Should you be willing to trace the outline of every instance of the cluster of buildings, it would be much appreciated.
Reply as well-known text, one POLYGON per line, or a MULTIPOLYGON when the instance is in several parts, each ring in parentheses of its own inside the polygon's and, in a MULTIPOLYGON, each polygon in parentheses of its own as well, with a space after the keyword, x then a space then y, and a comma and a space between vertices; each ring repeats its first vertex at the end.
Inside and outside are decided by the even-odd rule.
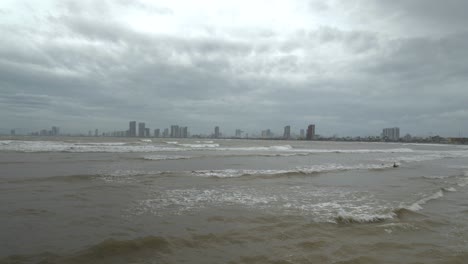
MULTIPOLYGON (((57 136, 60 134, 60 130, 59 127, 55 126, 51 126, 53 127, 49 130, 45 129, 43 129, 39 131, 30 133, 31 136, 57 136)), ((16 133, 15 129, 13 129, 10 134, 13 135, 17 134, 16 133)))
MULTIPOLYGON (((329 137, 323 137, 316 134, 316 128, 315 124, 311 124, 305 129, 300 129, 299 134, 293 134, 290 125, 285 126, 282 135, 275 135, 271 129, 262 130, 260 134, 251 136, 250 139, 269 139, 300 140, 345 141, 392 142, 406 142, 429 143, 445 143, 468 144, 468 138, 458 137, 460 138, 444 138, 439 136, 421 137, 413 137, 409 134, 400 137, 400 127, 384 128, 380 136, 358 137, 339 137, 335 136, 329 137)), ((92 137, 104 136, 109 137, 135 137, 146 138, 150 137, 159 138, 186 138, 190 137, 211 138, 249 138, 249 134, 240 129, 235 130, 234 136, 226 136, 222 134, 219 126, 215 126, 212 134, 208 135, 190 135, 189 130, 187 126, 172 125, 168 128, 162 130, 158 128, 151 131, 149 127, 146 127, 146 123, 142 122, 130 121, 128 130, 99 133, 99 129, 91 130, 86 135, 92 137)), ((33 136, 56 136, 61 135, 59 127, 53 126, 49 129, 45 129, 27 134, 33 136)), ((14 136, 18 134, 23 135, 25 133, 15 129, 10 129, 10 135, 14 136)), ((79 136, 86 136, 81 134, 79 136)))
POLYGON ((129 129, 126 131, 121 131, 120 134, 124 134, 128 137, 154 137, 158 138, 159 137, 182 138, 189 138, 188 126, 171 125, 169 133, 169 128, 165 128, 161 134, 161 129, 154 129, 152 134, 150 128, 148 128, 144 122, 139 122, 137 130, 137 121, 129 121, 129 129))
POLYGON ((283 139, 288 140, 292 139, 307 140, 312 140, 317 139, 317 137, 315 131, 315 124, 310 124, 307 129, 308 130, 302 129, 300 129, 300 134, 298 137, 295 133, 295 135, 292 134, 290 125, 288 125, 284 127, 283 136, 275 136, 271 129, 262 130, 260 136, 260 138, 269 139, 283 139), (305 131, 307 131, 307 135, 306 133, 305 131))
MULTIPOLYGON (((128 130, 123 131, 105 132, 100 135, 98 129, 94 130, 94 134, 90 129, 88 136, 98 136, 121 137, 139 137, 143 138, 148 137, 161 138, 186 138, 190 137, 189 131, 187 126, 171 125, 170 128, 166 128, 163 130, 159 129, 155 129, 152 131, 148 128, 144 122, 130 121, 128 130)), ((301 129, 300 132, 300 136, 292 135, 291 130, 291 126, 285 126, 283 136, 281 137, 276 137, 270 129, 262 130, 260 136, 255 136, 252 138, 273 139, 292 139, 311 140, 316 139, 315 129, 315 125, 312 124, 308 126, 307 130, 301 129)), ((192 137, 226 138, 228 137, 222 134, 219 126, 215 126, 212 134, 207 136, 199 136, 195 135, 192 137)), ((244 134, 244 131, 240 129, 236 129, 233 138, 249 138, 248 134, 244 134)))
MULTIPOLYGON (((101 136, 122 137, 153 137, 160 138, 158 137, 175 138, 188 138, 189 136, 188 127, 186 126, 173 125, 169 128, 165 128, 161 134, 161 129, 154 129, 152 132, 149 127, 146 127, 146 123, 142 122, 130 121, 128 130, 122 131, 116 131, 108 133, 103 133, 99 135, 97 128, 95 131, 94 136, 101 136)), ((93 136, 90 130, 88 136, 93 136)))

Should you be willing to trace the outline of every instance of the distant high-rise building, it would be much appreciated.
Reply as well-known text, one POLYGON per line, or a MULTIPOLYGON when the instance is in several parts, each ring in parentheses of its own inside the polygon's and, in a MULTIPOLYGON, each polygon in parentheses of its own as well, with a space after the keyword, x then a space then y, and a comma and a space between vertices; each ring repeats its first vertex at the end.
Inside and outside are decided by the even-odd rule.
POLYGON ((54 125, 51 129, 51 134, 52 136, 56 136, 59 135, 59 128, 55 126, 54 125))
POLYGON ((240 138, 242 135, 243 131, 240 129, 236 129, 235 132, 235 137, 236 137, 240 138))
POLYGON ((163 132, 163 137, 166 138, 169 136, 169 129, 167 128, 165 128, 163 132))
POLYGON ((300 129, 300 138, 303 139, 305 138, 305 130, 304 129, 300 129))
POLYGON ((170 136, 172 138, 178 138, 179 136, 179 126, 177 125, 171 125, 171 129, 170 136))
POLYGON ((316 125, 312 124, 308 126, 307 131, 306 140, 310 140, 314 139, 315 135, 315 126, 316 125))
POLYGON ((145 137, 150 137, 150 128, 145 128, 145 137))
POLYGON ((179 138, 183 138, 183 127, 181 126, 179 126, 177 130, 176 137, 179 138))
POLYGON ((145 124, 144 122, 140 122, 139 124, 138 122, 138 136, 141 137, 145 137, 145 131, 146 133, 145 124))
POLYGON ((400 129, 397 127, 393 127, 395 128, 384 128, 382 134, 382 138, 387 140, 394 141, 398 141, 400 138, 400 129))
POLYGON ((270 138, 274 135, 273 134, 270 129, 265 129, 267 130, 262 130, 261 134, 262 138, 270 138))
POLYGON ((92 131, 90 129, 88 132, 88 136, 91 137, 92 135, 92 131))
POLYGON ((219 138, 220 136, 220 131, 219 126, 216 126, 214 130, 214 138, 219 138))
POLYGON ((160 136, 160 129, 155 129, 154 132, 154 136, 155 138, 159 138, 160 136))
POLYGON ((99 136, 99 132, 98 129, 95 129, 95 135, 93 136, 98 137, 99 136))
POLYGON ((10 134, 11 136, 15 136, 16 132, 15 129, 12 129, 10 132, 10 134))
POLYGON ((283 138, 286 139, 290 139, 291 135, 290 131, 291 129, 291 128, 289 125, 284 127, 284 131, 283 138))
POLYGON ((129 137, 136 137, 137 134, 136 129, 136 121, 130 121, 129 124, 129 137))
POLYGON ((184 138, 188 138, 188 127, 186 126, 181 128, 181 133, 180 137, 184 138))

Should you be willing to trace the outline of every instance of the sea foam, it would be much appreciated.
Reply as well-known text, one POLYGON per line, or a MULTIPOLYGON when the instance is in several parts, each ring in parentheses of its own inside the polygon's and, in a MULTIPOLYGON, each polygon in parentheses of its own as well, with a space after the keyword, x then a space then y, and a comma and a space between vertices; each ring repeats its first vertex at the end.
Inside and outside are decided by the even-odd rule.
POLYGON ((227 178, 247 176, 266 176, 298 174, 308 174, 321 173, 341 171, 352 170, 365 170, 382 169, 391 168, 392 164, 383 165, 381 164, 363 164, 351 165, 329 164, 325 164, 323 165, 318 165, 306 167, 299 167, 291 169, 277 169, 279 170, 271 169, 258 170, 246 169, 235 169, 213 170, 202 170, 192 171, 191 175, 196 176, 208 177, 227 178))

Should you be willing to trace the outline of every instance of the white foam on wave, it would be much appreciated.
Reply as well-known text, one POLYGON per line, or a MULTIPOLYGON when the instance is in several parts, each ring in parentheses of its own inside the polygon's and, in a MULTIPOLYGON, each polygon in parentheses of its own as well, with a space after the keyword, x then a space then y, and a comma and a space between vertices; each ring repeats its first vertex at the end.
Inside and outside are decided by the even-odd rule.
POLYGON ((332 188, 303 189, 299 186, 286 189, 282 192, 272 192, 267 189, 261 189, 249 187, 235 188, 228 186, 219 186, 222 188, 210 189, 199 189, 195 188, 183 189, 161 190, 156 191, 147 199, 141 200, 133 209, 137 214, 150 213, 159 215, 170 214, 181 214, 191 211, 207 208, 234 206, 241 206, 258 210, 277 211, 288 214, 298 214, 310 217, 313 222, 344 223, 367 223, 384 221, 392 218, 396 215, 391 210, 391 206, 385 202, 375 200, 370 192, 365 194, 332 188))
POLYGON ((422 205, 426 204, 429 201, 438 199, 444 196, 444 194, 442 190, 440 190, 431 195, 426 197, 424 197, 416 202, 408 206, 404 206, 401 208, 405 208, 412 211, 418 211, 423 209, 422 205))
POLYGON ((457 190, 453 187, 445 187, 441 189, 444 191, 447 192, 456 192, 457 190))
POLYGON ((272 146, 268 147, 270 151, 271 150, 280 151, 286 151, 291 150, 294 148, 290 145, 280 145, 276 146, 272 146))
POLYGON ((188 159, 192 158, 191 156, 187 156, 173 155, 147 155, 149 156, 144 156, 143 159, 148 160, 175 160, 188 159))
POLYGON ((87 142, 83 143, 79 142, 81 143, 72 143, 79 146, 81 145, 86 146, 124 146, 128 144, 129 143, 123 142, 87 142))
POLYGON ((305 149, 295 148, 290 145, 276 145, 274 146, 247 147, 230 147, 218 148, 215 150, 230 151, 266 151, 279 152, 308 153, 312 154, 329 153, 338 153, 351 154, 355 153, 359 154, 376 153, 409 153, 414 151, 408 148, 381 149, 305 149))
POLYGON ((337 164, 325 164, 323 165, 318 165, 307 167, 299 167, 291 169, 284 169, 276 170, 268 169, 262 170, 240 169, 209 170, 204 170, 192 171, 192 176, 227 178, 246 176, 269 176, 285 174, 306 174, 321 173, 338 171, 353 170, 361 170, 380 169, 391 168, 393 165, 371 164, 343 165, 337 164))
POLYGON ((147 212, 159 215, 167 210, 175 214, 181 214, 190 211, 197 210, 218 205, 240 205, 258 208, 265 207, 272 203, 276 202, 278 199, 274 194, 268 195, 260 195, 249 190, 231 190, 227 193, 225 190, 211 189, 199 189, 191 188, 189 189, 179 189, 167 190, 157 193, 155 198, 146 199, 139 202, 136 208, 134 208, 138 215, 147 212))
POLYGON ((154 171, 132 170, 122 169, 118 169, 116 170, 102 171, 98 172, 99 177, 98 175, 97 179, 99 179, 109 183, 124 183, 124 184, 136 182, 138 180, 138 176, 155 175, 159 175, 163 172, 158 171, 154 171))
POLYGON ((141 142, 150 143, 153 141, 150 139, 140 139, 141 142))
POLYGON ((426 146, 443 147, 450 147, 453 145, 443 144, 427 143, 404 143, 401 145, 405 145, 422 146, 426 146))
POLYGON ((434 160, 441 159, 444 157, 441 155, 434 154, 430 154, 428 155, 424 155, 406 156, 390 158, 378 159, 379 161, 386 162, 398 162, 403 163, 418 162, 434 160))
POLYGON ((445 179, 450 178, 455 176, 422 176, 422 178, 429 179, 436 179, 440 180, 441 179, 445 179))
POLYGON ((329 153, 327 152, 334 153, 364 153, 362 154, 369 153, 406 153, 413 152, 413 150, 408 148, 397 148, 393 149, 357 149, 353 150, 349 149, 326 150, 310 150, 311 152, 315 152, 320 153, 324 152, 329 153))
POLYGON ((219 144, 215 144, 215 143, 210 144, 206 143, 207 144, 176 144, 183 147, 192 148, 214 148, 219 147, 219 144))
POLYGON ((376 212, 371 213, 364 211, 356 210, 351 212, 347 212, 343 210, 341 210, 337 215, 335 218, 335 222, 340 223, 368 223, 381 222, 387 220, 392 219, 396 216, 395 215, 394 213, 374 213, 376 212))
POLYGON ((177 141, 167 141, 166 144, 175 145, 187 148, 195 148, 200 149, 205 148, 209 149, 219 147, 219 144, 217 144, 212 141, 195 141, 196 144, 186 143, 180 143, 177 141))
POLYGON ((457 184, 460 187, 464 187, 468 185, 468 170, 466 171, 464 171, 464 177, 460 179, 459 180, 457 184))
POLYGON ((134 152, 147 152, 170 151, 183 151, 186 149, 179 147, 174 147, 160 146, 152 144, 140 144, 134 145, 121 142, 101 143, 77 143, 57 141, 12 141, 7 144, 0 145, 0 150, 7 151, 30 152, 78 152, 82 153, 91 152, 119 153, 134 152))
POLYGON ((468 157, 468 151, 455 150, 453 151, 418 151, 418 153, 421 152, 426 153, 421 155, 405 156, 395 157, 382 159, 378 159, 379 161, 386 162, 399 162, 403 163, 420 162, 426 161, 437 160, 447 158, 463 158, 468 157))
MULTIPOLYGON (((68 149, 72 146, 77 146, 76 144, 70 143, 51 141, 29 141, 16 140, 10 141, 4 144, 0 145, 0 150, 12 151, 29 152, 41 152, 64 151, 68 149)), ((87 147, 86 145, 81 147, 87 147)))

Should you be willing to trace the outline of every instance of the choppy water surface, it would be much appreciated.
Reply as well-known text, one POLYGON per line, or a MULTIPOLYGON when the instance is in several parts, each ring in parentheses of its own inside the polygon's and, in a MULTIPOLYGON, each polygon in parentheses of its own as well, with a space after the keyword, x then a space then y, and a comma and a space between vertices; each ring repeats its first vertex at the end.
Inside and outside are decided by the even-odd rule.
POLYGON ((148 140, 107 138, 15 138, 0 140, 0 263, 308 263, 466 263, 468 256, 468 146, 437 145, 285 141, 161 139, 148 140), (400 164, 400 168, 393 168, 393 162, 400 164))

